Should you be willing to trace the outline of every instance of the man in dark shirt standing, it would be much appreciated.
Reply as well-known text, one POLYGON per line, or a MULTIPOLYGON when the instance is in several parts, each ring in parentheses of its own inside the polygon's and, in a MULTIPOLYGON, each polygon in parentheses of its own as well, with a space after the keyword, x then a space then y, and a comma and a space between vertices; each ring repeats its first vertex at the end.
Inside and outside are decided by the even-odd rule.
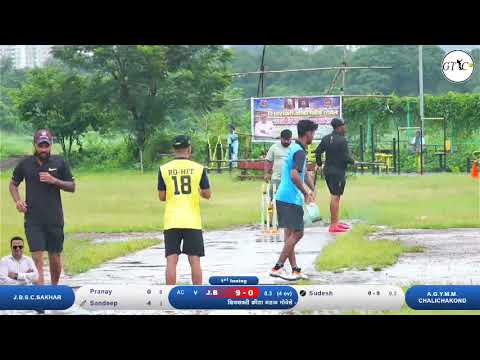
POLYGON ((63 230, 64 222, 60 189, 71 193, 75 191, 74 179, 67 164, 61 156, 51 154, 53 138, 49 130, 45 129, 36 130, 34 137, 35 154, 20 161, 14 170, 9 189, 18 211, 24 214, 24 222, 25 232, 32 257, 39 273, 38 285, 44 284, 43 261, 43 252, 48 250, 51 280, 52 285, 58 284, 62 269, 61 254, 63 250, 64 234, 63 230), (24 179, 26 184, 26 201, 22 200, 19 193, 18 187, 24 179))
POLYGON ((350 229, 348 225, 339 221, 339 216, 340 198, 343 194, 346 181, 346 169, 348 164, 354 164, 355 162, 351 156, 345 136, 346 128, 345 122, 339 118, 334 118, 331 122, 333 129, 332 133, 323 137, 319 145, 315 151, 316 155, 317 170, 321 170, 322 166, 322 153, 326 152, 326 159, 323 173, 331 195, 330 209, 331 219, 331 223, 328 231, 334 233, 344 232, 350 229))

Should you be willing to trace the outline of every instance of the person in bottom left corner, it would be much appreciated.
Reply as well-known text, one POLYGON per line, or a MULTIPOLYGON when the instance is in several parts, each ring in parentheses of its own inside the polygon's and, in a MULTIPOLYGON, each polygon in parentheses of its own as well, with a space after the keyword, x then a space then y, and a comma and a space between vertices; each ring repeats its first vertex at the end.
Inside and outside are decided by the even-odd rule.
POLYGON ((0 260, 0 285, 23 285, 36 284, 39 277, 38 271, 33 261, 30 257, 23 255, 24 243, 23 238, 16 236, 10 240, 11 254, 4 257, 0 260))

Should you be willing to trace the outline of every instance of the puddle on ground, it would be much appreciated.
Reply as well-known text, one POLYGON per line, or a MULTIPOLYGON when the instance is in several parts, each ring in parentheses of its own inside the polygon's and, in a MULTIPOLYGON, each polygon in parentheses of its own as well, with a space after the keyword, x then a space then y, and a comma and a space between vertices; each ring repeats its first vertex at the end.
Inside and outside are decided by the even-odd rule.
POLYGON ((480 284, 480 229, 458 229, 431 230, 427 229, 403 230, 387 230, 381 231, 370 237, 374 239, 381 239, 398 240, 408 246, 424 246, 423 252, 415 253, 404 253, 399 259, 397 263, 380 271, 369 269, 365 271, 359 271, 351 270, 338 273, 317 273, 310 278, 318 283, 381 284, 386 284, 406 286, 416 283, 429 284, 480 284))

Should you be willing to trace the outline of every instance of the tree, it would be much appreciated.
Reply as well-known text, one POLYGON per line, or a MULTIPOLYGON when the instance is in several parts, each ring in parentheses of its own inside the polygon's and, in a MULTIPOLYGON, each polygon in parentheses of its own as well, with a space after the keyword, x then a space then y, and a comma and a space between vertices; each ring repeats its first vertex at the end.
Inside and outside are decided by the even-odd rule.
POLYGON ((68 72, 57 67, 48 67, 30 71, 25 82, 20 89, 12 91, 12 96, 23 121, 29 122, 36 128, 49 128, 53 133, 56 140, 60 143, 65 159, 70 159, 73 143, 81 144, 79 139, 91 125, 96 130, 110 115, 96 101, 96 94, 89 78, 72 71, 68 72))
POLYGON ((123 125, 132 132, 139 150, 142 172, 143 170, 143 151, 148 138, 159 127, 165 126, 168 122, 168 118, 175 118, 175 113, 180 112, 185 113, 189 108, 201 112, 212 108, 219 104, 219 95, 230 82, 230 78, 226 71, 226 64, 230 57, 230 51, 220 46, 178 45, 167 46, 117 45, 87 45, 83 46, 64 46, 53 49, 54 56, 62 60, 68 65, 91 71, 104 78, 113 91, 112 96, 128 113, 123 125))
POLYGON ((16 113, 15 107, 9 94, 11 90, 19 88, 25 80, 25 71, 16 69, 15 70, 13 60, 9 57, 0 58, 0 128, 11 131, 19 131, 19 124, 18 117, 16 113))

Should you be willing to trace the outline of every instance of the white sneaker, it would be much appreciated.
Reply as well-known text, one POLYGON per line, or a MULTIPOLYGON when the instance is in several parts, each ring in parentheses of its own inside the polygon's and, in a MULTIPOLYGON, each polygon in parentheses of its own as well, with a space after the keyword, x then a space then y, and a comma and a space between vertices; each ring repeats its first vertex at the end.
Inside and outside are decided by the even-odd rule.
POLYGON ((275 277, 281 278, 288 281, 293 280, 291 275, 286 271, 284 267, 278 269, 272 268, 269 274, 270 276, 275 277))
POLYGON ((300 279, 306 280, 310 279, 309 278, 306 274, 301 271, 292 271, 292 278, 296 280, 302 280, 300 279))

